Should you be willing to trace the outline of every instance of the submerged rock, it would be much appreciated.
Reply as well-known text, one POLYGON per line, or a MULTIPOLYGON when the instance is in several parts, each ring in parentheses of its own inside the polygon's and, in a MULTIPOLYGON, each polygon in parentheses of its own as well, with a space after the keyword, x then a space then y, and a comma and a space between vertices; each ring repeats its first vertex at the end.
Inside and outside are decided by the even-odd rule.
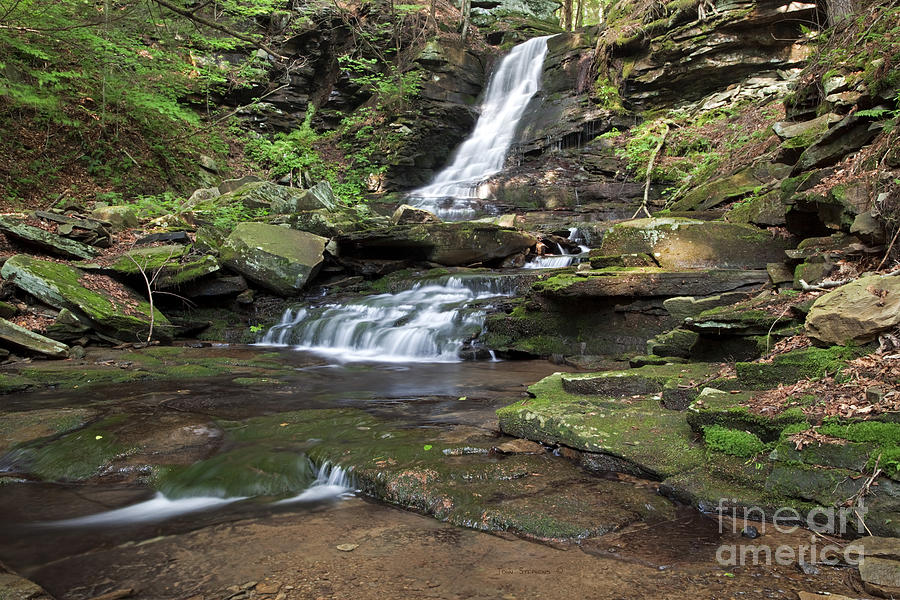
POLYGON ((253 222, 244 222, 238 224, 219 249, 221 259, 225 264, 256 284, 278 294, 287 296, 298 293, 318 271, 323 261, 327 239, 313 234, 273 225, 253 222))
POLYGON ((102 279, 93 283, 104 292, 92 290, 83 283, 88 276, 85 272, 73 267, 20 254, 8 259, 0 271, 4 279, 14 278, 14 285, 45 303, 58 309, 68 309, 80 319, 89 322, 96 331, 121 341, 145 341, 152 323, 155 338, 167 341, 172 339, 171 325, 163 314, 154 309, 151 316, 150 305, 129 290, 100 275, 91 275, 102 279))
POLYGON ((900 277, 896 277, 872 275, 858 279, 820 297, 812 306, 806 320, 806 330, 808 335, 817 341, 827 344, 863 343, 876 339, 880 333, 891 330, 900 323, 900 277))

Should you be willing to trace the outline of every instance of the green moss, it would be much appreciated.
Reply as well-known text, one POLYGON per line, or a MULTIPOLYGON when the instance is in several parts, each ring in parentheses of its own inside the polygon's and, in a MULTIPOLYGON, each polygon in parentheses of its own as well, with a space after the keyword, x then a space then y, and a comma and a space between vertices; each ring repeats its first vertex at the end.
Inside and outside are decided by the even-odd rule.
POLYGON ((707 446, 712 450, 739 457, 747 458, 757 455, 766 449, 767 445, 754 434, 750 432, 727 428, 717 425, 713 425, 704 428, 704 438, 707 446))
POLYGON ((293 452, 279 452, 259 447, 249 447, 231 451, 191 465, 158 469, 154 474, 152 484, 169 498, 178 498, 202 496, 231 497, 272 496, 299 492, 307 488, 316 477, 310 461, 305 455, 293 452))
POLYGON ((739 380, 743 385, 753 389, 766 389, 785 383, 792 383, 802 379, 817 379, 832 375, 840 382, 840 373, 848 361, 868 353, 867 350, 857 347, 834 346, 827 348, 812 348, 795 351, 777 356, 770 363, 750 362, 737 362, 736 367, 739 380))
POLYGON ((820 433, 839 438, 857 442, 871 442, 886 446, 900 446, 900 424, 875 421, 851 422, 844 422, 832 419, 825 422, 819 429, 820 433))
POLYGON ((30 471, 46 481, 75 481, 87 479, 96 475, 116 457, 123 456, 129 452, 128 447, 119 441, 111 431, 124 420, 126 416, 117 416, 108 418, 45 444, 36 443, 20 450, 26 455, 31 466, 30 471))
POLYGON ((762 415, 750 412, 742 403, 750 401, 752 393, 746 392, 734 394, 724 391, 707 388, 691 406, 686 418, 693 430, 698 433, 703 433, 707 427, 717 425, 727 428, 751 432, 767 443, 778 439, 787 426, 795 426, 800 423, 806 424, 806 416, 799 410, 789 410, 776 415, 762 415))

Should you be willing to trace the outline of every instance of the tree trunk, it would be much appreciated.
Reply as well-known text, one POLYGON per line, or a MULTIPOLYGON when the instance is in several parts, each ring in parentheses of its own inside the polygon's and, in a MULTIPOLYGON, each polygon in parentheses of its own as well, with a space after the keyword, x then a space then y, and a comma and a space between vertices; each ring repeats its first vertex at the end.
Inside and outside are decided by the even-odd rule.
POLYGON ((842 21, 846 19, 853 14, 853 4, 852 0, 827 0, 826 5, 829 25, 833 26, 837 25, 842 21))
POLYGON ((572 31, 573 1, 574 0, 564 0, 562 11, 562 24, 563 29, 567 31, 572 31))
POLYGON ((468 31, 470 25, 471 5, 471 0, 462 0, 462 11, 463 21, 461 35, 462 41, 465 42, 467 37, 468 31))
POLYGON ((579 28, 583 27, 584 17, 584 0, 578 0, 576 7, 575 28, 579 28))

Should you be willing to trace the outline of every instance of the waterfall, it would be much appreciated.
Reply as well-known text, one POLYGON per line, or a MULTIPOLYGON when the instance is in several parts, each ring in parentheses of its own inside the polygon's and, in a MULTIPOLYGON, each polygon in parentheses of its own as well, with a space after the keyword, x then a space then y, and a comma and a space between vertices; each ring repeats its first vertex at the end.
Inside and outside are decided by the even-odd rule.
POLYGON ((488 195, 478 185, 502 169, 519 123, 530 100, 540 88, 543 63, 547 50, 547 40, 550 36, 531 39, 513 48, 490 78, 481 108, 481 114, 471 135, 456 151, 453 162, 442 170, 428 186, 415 190, 409 194, 410 204, 431 211, 446 220, 459 220, 475 216, 477 201, 488 195))
POLYGON ((587 257, 590 248, 583 244, 586 238, 582 231, 576 227, 571 227, 569 230, 568 240, 578 244, 580 252, 571 254, 563 247, 555 243, 560 254, 556 255, 550 255, 536 256, 522 267, 526 269, 535 269, 558 268, 567 267, 580 262, 587 257))
POLYGON ((328 304, 315 308, 288 309, 279 322, 266 333, 259 345, 287 346, 350 361, 407 362, 457 362, 464 345, 481 333, 486 315, 486 307, 473 302, 512 295, 516 291, 513 279, 500 277, 442 277, 418 283, 410 289, 391 294, 378 294, 341 304, 328 304))

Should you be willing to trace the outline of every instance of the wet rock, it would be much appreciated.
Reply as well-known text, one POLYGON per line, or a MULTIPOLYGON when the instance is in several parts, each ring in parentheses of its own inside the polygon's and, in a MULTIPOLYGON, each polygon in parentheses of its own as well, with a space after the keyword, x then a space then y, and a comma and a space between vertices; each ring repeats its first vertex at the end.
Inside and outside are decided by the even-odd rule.
POLYGON ((33 582, 6 571, 0 567, 0 591, 4 600, 53 600, 53 597, 37 584, 33 582))
POLYGON ((220 249, 220 258, 222 262, 256 284, 278 294, 287 296, 298 293, 318 271, 324 259, 323 254, 327 239, 316 235, 279 226, 250 222, 238 223, 232 232, 224 241, 220 249))
POLYGON ((879 334, 900 325, 900 277, 888 277, 873 275, 858 279, 822 296, 815 301, 806 319, 806 330, 808 335, 818 342, 828 344, 863 343, 876 339, 879 334))
POLYGON ((341 256, 366 257, 397 260, 404 259, 422 260, 448 266, 459 266, 501 259, 529 248, 537 242, 536 238, 527 233, 486 223, 470 222, 452 223, 427 223, 412 225, 403 225, 366 231, 341 237, 338 241, 341 256))
POLYGON ((609 230, 604 237, 600 249, 602 254, 649 254, 665 269, 694 269, 711 268, 734 269, 762 269, 769 263, 782 258, 784 250, 793 246, 789 241, 751 226, 720 222, 709 222, 677 218, 647 218, 620 223, 609 230))
POLYGON ((505 454, 544 454, 546 451, 542 445, 528 440, 520 439, 516 439, 511 441, 505 442, 493 448, 496 451, 505 454))
POLYGON ((750 539, 757 539, 760 535, 758 529, 754 526, 750 525, 745 527, 741 531, 741 536, 750 539))
POLYGON ((66 258, 83 259, 91 259, 99 253, 95 248, 77 241, 65 238, 36 227, 8 218, 0 218, 0 230, 9 238, 38 248, 49 253, 66 258))
MULTIPOLYGON (((103 293, 90 289, 81 283, 86 276, 83 271, 66 265, 37 259, 26 255, 16 255, 5 262, 0 273, 7 280, 13 277, 16 286, 47 304, 61 310, 67 309, 81 320, 91 324, 96 331, 116 339, 126 341, 136 341, 145 340, 151 325, 151 310, 148 303, 125 288, 116 286, 107 280, 99 283, 115 288, 116 294, 103 293)), ((155 338, 162 340, 171 340, 171 325, 163 314, 154 309, 152 318, 155 338)))
POLYGON ((191 239, 187 232, 183 231, 173 231, 169 232, 155 233, 142 237, 135 242, 136 246, 146 245, 158 243, 169 244, 191 244, 191 239))
POLYGON ((115 231, 136 227, 138 224, 138 220, 136 214, 133 209, 127 206, 107 206, 95 208, 90 215, 95 219, 109 223, 115 231))
POLYGON ((403 204, 395 210, 391 218, 391 222, 396 225, 403 225, 421 223, 432 223, 441 221, 436 215, 426 210, 413 207, 409 205, 403 204))
POLYGON ((814 565, 809 563, 804 560, 801 560, 797 562, 797 567, 800 572, 806 575, 815 576, 820 574, 819 568, 814 565))
POLYGON ((31 331, 4 319, 0 318, 0 340, 17 348, 23 348, 31 352, 44 355, 53 358, 68 358, 69 348, 64 344, 31 331))

